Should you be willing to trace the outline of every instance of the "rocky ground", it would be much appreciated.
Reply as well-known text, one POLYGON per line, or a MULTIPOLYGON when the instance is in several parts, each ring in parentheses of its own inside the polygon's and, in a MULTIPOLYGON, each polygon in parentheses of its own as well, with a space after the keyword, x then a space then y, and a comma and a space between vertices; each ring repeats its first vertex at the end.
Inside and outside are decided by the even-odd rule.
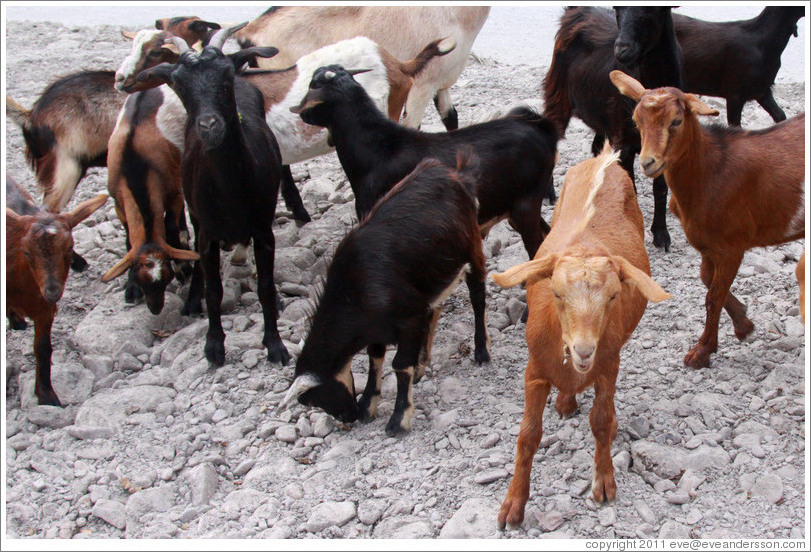
MULTIPOLYGON (((53 331, 55 387, 66 408, 38 406, 33 394, 33 330, 6 333, 5 459, 7 536, 49 538, 143 537, 326 538, 498 537, 503 538, 722 537, 805 538, 805 346, 793 273, 803 242, 748 252, 732 290, 746 303, 757 328, 749 342, 738 343, 727 315, 722 316, 719 350, 706 370, 684 369, 681 359, 700 334, 704 319, 704 290, 698 279, 699 256, 686 242, 677 219, 667 216, 674 246, 669 254, 656 250, 647 236, 653 276, 674 298, 651 306, 624 351, 616 398, 620 433, 612 446, 619 490, 615 504, 598 508, 589 497, 593 444, 587 418, 594 392, 583 394, 579 413, 564 422, 548 407, 544 421, 545 434, 535 461, 526 519, 520 528, 499 533, 495 519, 512 474, 516 439, 523 410, 523 371, 528 358, 522 322, 524 292, 487 285, 493 363, 481 368, 472 363, 472 311, 463 285, 447 301, 436 335, 433 365, 414 391, 416 415, 411 433, 401 438, 387 438, 383 427, 394 406, 395 382, 388 353, 379 418, 367 424, 341 425, 324 413, 297 405, 280 412, 276 408, 292 378, 293 368, 268 365, 261 344, 262 318, 250 267, 224 265, 227 364, 211 369, 202 355, 206 319, 178 315, 186 289, 173 285, 161 316, 123 303, 123 279, 104 285, 99 277, 124 254, 124 233, 110 202, 74 230, 77 249, 91 262, 88 272, 70 275, 53 331)), ((334 153, 293 167, 313 222, 299 229, 281 206, 274 227, 277 243, 276 280, 282 296, 281 335, 294 358, 302 345, 313 282, 324 272, 336 244, 355 222, 353 196, 334 153)), ((52 77, 83 68, 116 68, 128 48, 117 27, 66 28, 56 24, 8 23, 6 93, 29 106, 52 77)), ((452 90, 463 125, 515 100, 537 97, 546 67, 508 66, 474 58, 452 90)), ((527 259, 518 235, 502 222, 484 242, 490 271, 500 271, 527 259)), ((574 119, 561 146, 554 181, 559 190, 565 170, 588 156, 592 133, 574 119)), ((34 179, 24 162, 21 133, 10 121, 6 126, 8 173, 34 191, 34 179)), ((804 109, 805 83, 776 86, 775 97, 790 116, 804 109)), ((78 187, 72 205, 106 189, 106 170, 92 170, 78 187)), ((764 111, 750 103, 744 113, 744 126, 755 129, 771 123, 764 111)), ((653 213, 649 179, 639 177, 640 202, 648 225, 653 213)), ((358 355, 353 366, 358 387, 365 383, 365 359, 358 355)), ((441 129, 432 112, 423 128, 441 129)))

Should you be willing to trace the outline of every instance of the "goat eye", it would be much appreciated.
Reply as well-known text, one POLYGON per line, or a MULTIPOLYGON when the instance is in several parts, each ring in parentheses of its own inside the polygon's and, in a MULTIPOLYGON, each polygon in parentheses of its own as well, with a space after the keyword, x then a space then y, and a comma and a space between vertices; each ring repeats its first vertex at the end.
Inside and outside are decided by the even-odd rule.
POLYGON ((614 301, 616 299, 617 295, 616 293, 614 294, 610 297, 609 301, 614 301))
POLYGON ((157 51, 150 51, 148 55, 149 57, 153 57, 154 58, 159 57, 161 54, 161 52, 157 51))
POLYGON ((680 118, 672 121, 670 126, 672 127, 676 127, 680 125, 681 125, 683 120, 680 118))

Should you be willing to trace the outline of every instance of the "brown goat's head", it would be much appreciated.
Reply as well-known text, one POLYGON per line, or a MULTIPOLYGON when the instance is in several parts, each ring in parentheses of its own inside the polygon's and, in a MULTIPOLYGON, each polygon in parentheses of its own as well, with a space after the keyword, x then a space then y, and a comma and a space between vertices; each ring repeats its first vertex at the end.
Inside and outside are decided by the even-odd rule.
POLYGON ((635 286, 649 301, 659 302, 670 297, 660 286, 645 273, 620 256, 594 256, 579 254, 565 254, 553 253, 540 259, 528 262, 493 277, 496 282, 503 287, 509 287, 524 282, 529 278, 550 280, 549 285, 560 324, 565 351, 571 358, 573 367, 580 373, 586 373, 592 368, 600 341, 618 297, 635 286))
POLYGON ((166 44, 166 39, 171 36, 167 31, 155 30, 142 30, 135 34, 122 31, 122 35, 133 40, 131 52, 123 61, 115 75, 115 85, 117 89, 129 93, 140 91, 159 86, 162 82, 137 81, 136 78, 141 71, 163 63, 175 63, 179 57, 179 52, 173 44, 166 44))
POLYGON ((109 196, 102 194, 82 203, 70 213, 62 214, 55 214, 42 210, 33 215, 20 215, 6 207, 7 227, 10 235, 20 235, 19 248, 25 257, 36 284, 43 298, 47 301, 55 304, 62 297, 72 258, 73 241, 71 232, 73 228, 105 203, 109 196))
POLYGON ((677 88, 667 87, 649 90, 636 80, 622 72, 615 70, 610 73, 611 80, 621 93, 638 102, 633 114, 633 118, 639 130, 641 139, 640 163, 646 175, 652 178, 659 176, 683 154, 684 150, 682 146, 684 140, 692 140, 699 124, 696 115, 711 115, 716 116, 720 113, 703 102, 695 95, 683 92, 677 88))
POLYGON ((170 260, 187 261, 199 260, 199 256, 196 252, 175 248, 166 244, 147 243, 136 249, 132 249, 112 268, 102 277, 102 281, 107 282, 119 276, 129 269, 133 271, 132 276, 143 293, 146 304, 151 313, 159 314, 164 306, 165 294, 165 289, 172 280, 174 276, 170 260))

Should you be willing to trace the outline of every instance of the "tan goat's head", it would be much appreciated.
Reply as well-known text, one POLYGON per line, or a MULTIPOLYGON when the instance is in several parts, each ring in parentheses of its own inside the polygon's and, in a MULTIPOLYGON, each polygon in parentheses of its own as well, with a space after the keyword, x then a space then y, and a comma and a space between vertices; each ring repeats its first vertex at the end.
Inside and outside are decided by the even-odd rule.
MULTIPOLYGON (((572 255, 553 253, 542 258, 519 265, 501 274, 493 275, 493 279, 502 287, 510 287, 532 279, 549 279, 549 290, 553 296, 566 352, 570 355, 573 367, 580 373, 586 373, 592 368, 603 333, 620 298, 635 287, 649 300, 657 302, 671 297, 661 287, 644 272, 634 266, 624 258, 616 255, 606 256, 572 255)), ((530 319, 533 319, 533 308, 530 304, 530 319)))
POLYGON ((659 176, 680 157, 684 150, 681 145, 686 134, 691 139, 689 133, 697 127, 696 115, 718 115, 719 111, 710 107, 693 94, 685 93, 676 88, 667 87, 650 90, 633 78, 618 70, 610 72, 611 80, 621 93, 638 102, 633 114, 633 119, 639 130, 641 138, 640 164, 646 175, 652 178, 659 176))

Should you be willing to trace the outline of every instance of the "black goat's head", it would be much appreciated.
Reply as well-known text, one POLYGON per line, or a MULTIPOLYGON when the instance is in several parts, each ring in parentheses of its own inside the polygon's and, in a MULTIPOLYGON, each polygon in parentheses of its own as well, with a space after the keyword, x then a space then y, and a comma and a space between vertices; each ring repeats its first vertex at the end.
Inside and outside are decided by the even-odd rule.
POLYGON ((304 372, 297 376, 278 408, 284 408, 296 399, 303 405, 318 407, 342 422, 349 423, 356 421, 359 417, 359 410, 354 391, 354 383, 350 366, 351 360, 342 371, 332 377, 327 376, 323 379, 310 372, 304 372))
POLYGON ((628 69, 636 66, 641 58, 659 39, 667 21, 671 16, 671 7, 659 6, 651 7, 629 6, 615 6, 618 35, 614 44, 614 52, 617 60, 628 69))
POLYGON ((363 91, 361 85, 355 81, 354 76, 372 70, 370 69, 360 69, 348 70, 339 65, 329 65, 317 69, 313 74, 307 93, 298 106, 290 107, 290 111, 299 115, 308 124, 324 127, 330 126, 331 118, 331 111, 330 106, 341 101, 351 101, 358 93, 363 91))

